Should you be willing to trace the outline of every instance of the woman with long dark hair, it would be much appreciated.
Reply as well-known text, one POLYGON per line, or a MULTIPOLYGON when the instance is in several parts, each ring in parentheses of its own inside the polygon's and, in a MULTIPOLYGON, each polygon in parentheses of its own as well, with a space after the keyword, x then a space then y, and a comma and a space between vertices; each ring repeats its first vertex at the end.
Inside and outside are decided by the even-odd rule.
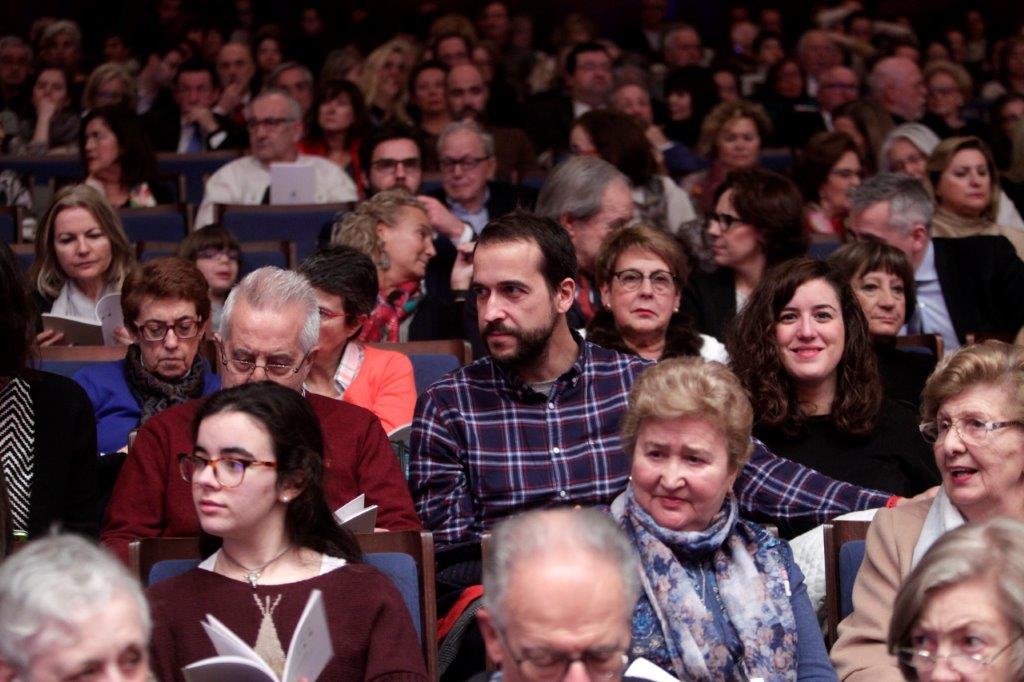
POLYGON ((172 198, 156 185, 156 157, 148 137, 145 133, 139 118, 134 112, 120 105, 94 107, 83 119, 80 141, 80 156, 87 175, 85 183, 100 191, 114 208, 150 207, 162 203, 169 203, 172 198))
POLYGON ((389 579, 360 562, 360 550, 353 536, 338 525, 326 500, 323 479, 323 439, 316 414, 298 392, 268 381, 237 386, 214 395, 203 404, 193 421, 194 451, 179 455, 182 477, 191 484, 193 499, 204 534, 220 539, 220 547, 197 568, 153 587, 149 593, 154 613, 153 670, 161 680, 182 680, 181 667, 214 655, 214 648, 200 623, 210 613, 251 646, 278 675, 285 665, 284 653, 312 591, 321 590, 335 654, 322 673, 322 679, 373 679, 391 676, 426 680, 425 669, 413 623, 401 597, 389 579))

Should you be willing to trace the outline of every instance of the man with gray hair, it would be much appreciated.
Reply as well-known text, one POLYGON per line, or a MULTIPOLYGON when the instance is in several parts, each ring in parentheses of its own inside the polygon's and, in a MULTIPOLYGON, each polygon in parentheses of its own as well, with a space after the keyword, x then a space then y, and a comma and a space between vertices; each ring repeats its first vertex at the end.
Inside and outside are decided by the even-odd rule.
POLYGON ((639 566, 635 551, 619 527, 608 516, 594 509, 562 509, 528 512, 500 523, 493 533, 491 556, 483 575, 484 605, 477 615, 489 657, 501 667, 501 673, 478 678, 515 682, 539 679, 587 679, 620 679, 625 669, 631 637, 631 618, 640 590, 639 566))
POLYGON ((920 181, 902 174, 881 173, 850 191, 851 209, 850 231, 860 238, 877 240, 898 248, 905 253, 915 273, 917 309, 906 313, 907 323, 906 334, 939 333, 948 351, 965 344, 967 333, 984 332, 1014 335, 1024 324, 1024 263, 1016 255, 1011 243, 1003 236, 980 236, 960 238, 933 238, 929 230, 934 209, 932 199, 920 181))
POLYGON ((577 329, 584 328, 601 307, 600 298, 593 284, 593 273, 597 254, 603 241, 611 234, 634 221, 635 210, 628 178, 609 163, 596 157, 586 156, 574 156, 560 164, 552 171, 539 194, 536 210, 538 214, 555 220, 567 231, 575 249, 579 268, 579 279, 576 301, 568 316, 570 327, 577 329))
POLYGON ((295 61, 289 61, 281 64, 269 74, 267 81, 269 86, 285 90, 297 101, 304 117, 312 106, 314 99, 315 78, 309 68, 295 61))
MULTIPOLYGON (((224 305, 220 330, 215 336, 223 388, 267 379, 300 392, 316 354, 321 315, 313 288, 301 274, 267 266, 250 273, 232 290, 224 305)), ((114 488, 101 541, 127 561, 129 541, 143 536, 198 536, 199 528, 190 488, 178 472, 178 454, 193 452, 192 422, 202 398, 171 407, 148 420, 138 432, 114 488)), ((324 438, 325 493, 334 508, 365 492, 367 504, 378 504, 378 525, 389 530, 414 529, 420 526, 403 475, 378 418, 366 409, 311 393, 304 393, 320 422, 324 438)))
POLYGON ((303 131, 300 105, 287 91, 268 87, 255 97, 246 108, 246 125, 249 131, 251 153, 224 165, 207 180, 203 200, 196 214, 196 227, 202 227, 215 222, 215 204, 235 204, 256 205, 269 203, 270 179, 270 165, 276 163, 299 163, 314 168, 314 203, 353 202, 357 200, 355 184, 346 172, 333 163, 323 158, 299 154, 297 146, 303 131))
POLYGON ((493 137, 473 121, 455 121, 444 128, 438 139, 438 155, 442 178, 442 188, 429 195, 445 203, 455 217, 472 227, 475 234, 479 234, 488 222, 506 215, 517 208, 532 208, 533 199, 526 190, 521 190, 507 183, 494 181, 497 166, 493 137))
MULTIPOLYGON (((31 95, 28 80, 32 64, 32 49, 20 36, 8 35, 0 38, 0 111, 10 110, 16 117, 26 116, 31 105, 31 95)), ((12 119, 0 119, 7 135, 17 134, 17 118, 12 119), (13 123, 6 122, 13 119, 13 123)))
POLYGON ((892 56, 882 59, 876 63, 868 78, 868 82, 872 97, 890 113, 897 124, 919 120, 925 113, 926 88, 922 72, 916 63, 907 57, 892 56))
POLYGON ((150 679, 148 657, 151 623, 148 604, 140 586, 112 556, 83 538, 69 535, 39 538, 0 565, 0 680, 32 680, 40 682, 86 678, 111 679, 143 682, 150 679))

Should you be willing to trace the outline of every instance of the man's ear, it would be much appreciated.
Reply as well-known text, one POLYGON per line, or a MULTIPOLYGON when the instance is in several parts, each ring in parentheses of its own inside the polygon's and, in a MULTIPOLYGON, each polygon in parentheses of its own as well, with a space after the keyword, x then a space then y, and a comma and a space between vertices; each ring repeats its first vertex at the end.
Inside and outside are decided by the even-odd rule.
POLYGON ((929 236, 929 231, 927 226, 921 223, 917 223, 911 227, 911 235, 915 251, 917 253, 923 252, 927 247, 929 236))
POLYGON ((555 291, 556 303, 556 309, 558 313, 563 314, 567 313, 571 308, 575 300, 576 288, 576 282, 570 278, 565 278, 558 286, 555 291))
POLYGON ((576 224, 576 220, 567 213, 563 213, 558 217, 558 221, 568 233, 571 238, 575 238, 577 234, 576 224))
POLYGON ((500 667, 504 662, 505 656, 505 652, 501 638, 491 616, 485 607, 478 610, 476 615, 479 627, 484 639, 485 646, 488 657, 500 667))

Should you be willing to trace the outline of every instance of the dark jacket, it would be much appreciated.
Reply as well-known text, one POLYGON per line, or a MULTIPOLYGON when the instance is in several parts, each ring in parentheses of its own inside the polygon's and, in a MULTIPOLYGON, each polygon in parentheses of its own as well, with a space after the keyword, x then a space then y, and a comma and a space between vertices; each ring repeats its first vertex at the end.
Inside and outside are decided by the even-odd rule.
POLYGON ((698 332, 712 336, 723 342, 727 328, 736 315, 736 296, 733 270, 727 268, 719 268, 710 273, 695 272, 689 277, 682 298, 682 310, 691 317, 698 332))

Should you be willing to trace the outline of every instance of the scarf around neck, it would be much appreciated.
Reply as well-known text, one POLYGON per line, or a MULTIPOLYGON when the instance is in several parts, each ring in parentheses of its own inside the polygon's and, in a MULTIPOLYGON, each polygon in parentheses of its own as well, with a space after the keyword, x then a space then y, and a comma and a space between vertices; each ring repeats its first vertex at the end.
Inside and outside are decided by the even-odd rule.
POLYGON ((141 358, 141 350, 137 344, 132 344, 128 349, 125 365, 125 376, 130 390, 141 410, 139 425, 141 427, 149 418, 171 406, 202 396, 205 382, 205 372, 201 357, 197 354, 187 374, 177 381, 168 381, 159 377, 144 367, 141 358))
POLYGON ((966 521, 962 514, 953 505, 946 493, 944 486, 940 488, 930 507, 917 542, 913 550, 911 568, 916 567, 921 559, 934 542, 947 532, 963 525, 966 521))
POLYGON ((777 549, 779 541, 758 526, 738 519, 738 504, 731 494, 706 530, 690 532, 664 529, 636 502, 631 484, 625 493, 625 504, 613 505, 613 513, 632 540, 641 557, 641 578, 646 598, 660 623, 663 641, 677 678, 696 681, 762 678, 770 681, 797 680, 797 635, 795 617, 789 600, 790 588, 784 557, 777 549), (715 615, 707 605, 718 603, 714 609, 728 621, 741 645, 738 651, 721 640, 715 625, 715 615), (711 590, 706 590, 710 573, 711 590))
POLYGON ((419 281, 411 281, 400 284, 386 297, 378 293, 377 304, 364 324, 359 340, 367 342, 399 342, 399 334, 401 323, 414 312, 423 297, 419 281))

